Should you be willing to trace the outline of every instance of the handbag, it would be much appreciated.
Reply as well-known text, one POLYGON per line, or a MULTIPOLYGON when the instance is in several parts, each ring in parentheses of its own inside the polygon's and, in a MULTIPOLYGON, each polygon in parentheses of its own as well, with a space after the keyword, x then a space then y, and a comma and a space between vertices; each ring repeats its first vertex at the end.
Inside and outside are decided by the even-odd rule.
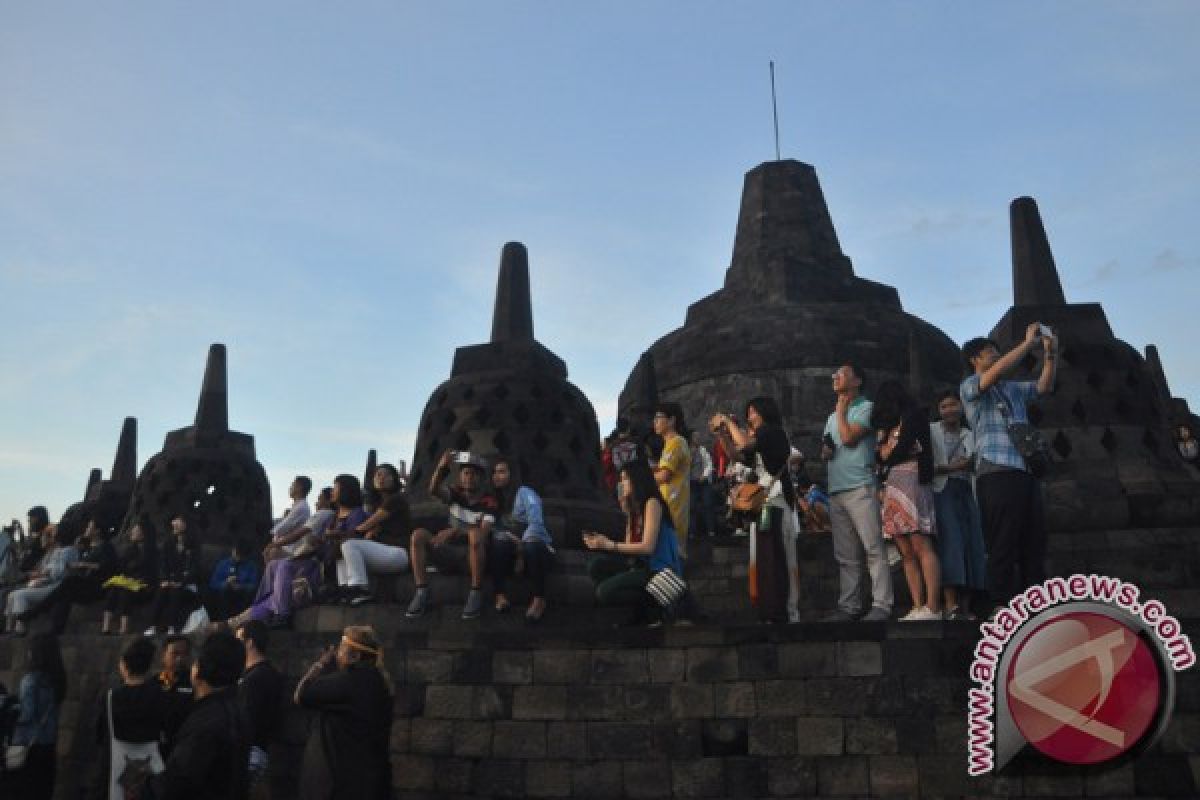
POLYGON ((1011 442, 1024 461, 1029 472, 1037 479, 1045 475, 1052 461, 1049 445, 1042 433, 1030 423, 1013 421, 1006 397, 1001 394, 997 404, 997 409, 1006 422, 1006 430, 1011 442))
POLYGON ((759 513, 767 501, 767 489, 760 484, 747 482, 738 485, 734 490, 731 500, 731 507, 736 512, 759 513))
POLYGON ((665 609, 671 609, 681 600, 688 590, 686 582, 670 568, 668 567, 658 571, 647 583, 644 589, 665 609))

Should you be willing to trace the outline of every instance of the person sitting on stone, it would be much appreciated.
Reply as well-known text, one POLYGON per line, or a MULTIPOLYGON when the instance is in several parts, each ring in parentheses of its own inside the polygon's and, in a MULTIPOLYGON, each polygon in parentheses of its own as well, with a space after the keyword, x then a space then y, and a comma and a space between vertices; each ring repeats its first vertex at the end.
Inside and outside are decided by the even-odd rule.
POLYGON ((669 568, 681 576, 683 566, 669 509, 652 472, 645 461, 636 460, 626 464, 621 471, 618 489, 626 516, 626 527, 623 540, 617 542, 601 532, 586 531, 582 534, 586 548, 605 554, 589 562, 588 573, 595 585, 597 603, 602 606, 627 606, 633 609, 630 625, 647 621, 652 601, 645 588, 650 579, 661 570, 669 568))
POLYGON ((495 610, 503 614, 511 605, 506 593, 508 581, 520 563, 531 583, 532 597, 525 616, 531 624, 540 621, 546 609, 546 577, 554 562, 555 552, 552 539, 544 522, 541 499, 531 487, 516 484, 513 479, 511 463, 503 456, 495 460, 492 469, 492 483, 498 500, 500 514, 493 532, 487 555, 487 564, 495 595, 495 610))
POLYGON ((102 529, 97 523, 95 518, 91 518, 77 546, 79 550, 79 559, 68 567, 67 573, 58 587, 33 608, 26 612, 25 621, 41 613, 50 613, 52 620, 52 632, 60 636, 65 629, 72 604, 91 604, 103 598, 103 583, 114 575, 117 567, 117 554, 111 540, 114 533, 113 529, 102 529))
POLYGON ((468 452, 445 451, 435 468, 430 480, 429 494, 448 505, 448 526, 434 535, 423 527, 414 531, 411 540, 411 562, 416 589, 406 613, 411 618, 426 614, 432 604, 426 576, 426 562, 431 561, 440 569, 459 571, 466 560, 470 578, 470 590, 462 614, 464 619, 478 618, 482 610, 483 598, 481 589, 488 538, 495 523, 499 507, 495 495, 483 488, 483 479, 487 466, 483 459, 468 452), (450 474, 452 461, 458 464, 458 482, 454 487, 443 484, 450 474))
POLYGON ((334 518, 332 486, 319 491, 315 511, 303 527, 306 533, 294 554, 287 558, 279 558, 268 562, 252 604, 239 614, 224 621, 214 621, 212 630, 227 628, 235 630, 249 620, 263 621, 272 627, 289 627, 297 604, 297 585, 306 586, 308 590, 299 592, 300 598, 310 601, 321 584, 321 553, 324 546, 324 534, 334 518))
POLYGON ((311 490, 312 482, 308 476, 296 476, 289 488, 289 496, 293 501, 288 511, 275 524, 271 530, 271 539, 264 551, 264 560, 268 561, 293 554, 304 534, 305 525, 311 515, 310 507, 306 498, 311 490))
POLYGON ((408 502, 403 491, 400 474, 392 464, 384 463, 377 467, 372 477, 375 491, 375 511, 355 529, 363 538, 349 539, 342 544, 341 551, 342 559, 337 562, 338 583, 344 589, 343 599, 351 605, 357 606, 372 601, 374 597, 369 585, 369 574, 402 573, 409 568, 409 555, 402 545, 411 534, 411 517, 408 502))
POLYGON ((48 549, 52 540, 48 510, 43 506, 34 506, 27 512, 28 534, 26 538, 27 546, 18 567, 26 580, 31 572, 37 569, 48 549))
POLYGON ((45 528, 50 544, 39 567, 31 574, 24 587, 12 590, 7 597, 5 607, 5 623, 7 632, 24 635, 26 631, 25 623, 21 619, 27 612, 54 592, 66 577, 70 566, 78 560, 78 552, 74 542, 77 531, 72 528, 52 525, 45 528))
POLYGON ((326 602, 340 599, 337 581, 337 564, 341 557, 341 550, 344 543, 352 539, 361 538, 363 534, 357 529, 369 517, 363 506, 363 493, 360 482, 355 476, 348 474, 341 474, 334 478, 332 501, 334 508, 334 514, 326 530, 323 551, 323 576, 327 588, 322 593, 322 601, 326 602))
POLYGON ((199 604, 198 586, 200 579, 199 546, 184 517, 177 516, 171 520, 172 538, 161 548, 159 582, 151 612, 152 625, 144 634, 150 636, 165 632, 171 635, 182 630, 189 615, 199 604))
POLYGON ((128 633, 129 618, 133 608, 144 604, 152 598, 158 582, 158 556, 156 531, 147 515, 142 514, 130 530, 129 541, 119 556, 116 574, 102 585, 104 592, 104 611, 101 632, 104 636, 116 633, 123 636, 128 633), (119 617, 119 629, 114 631, 112 625, 114 616, 119 617))
POLYGON ((221 619, 239 614, 249 606, 260 583, 259 568, 253 558, 251 545, 242 538, 234 542, 231 552, 231 556, 220 560, 212 571, 206 593, 205 604, 212 618, 221 619))

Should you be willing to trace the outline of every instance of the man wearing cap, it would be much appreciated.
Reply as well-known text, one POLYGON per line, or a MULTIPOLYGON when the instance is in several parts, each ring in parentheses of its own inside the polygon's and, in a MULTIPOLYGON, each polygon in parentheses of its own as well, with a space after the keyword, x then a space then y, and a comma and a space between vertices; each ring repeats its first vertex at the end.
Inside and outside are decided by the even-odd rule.
POLYGON ((483 489, 483 480, 488 465, 481 457, 467 452, 445 451, 431 477, 428 493, 448 506, 448 525, 435 535, 423 527, 414 531, 411 538, 411 562, 416 590, 406 612, 409 617, 423 616, 432 605, 426 574, 426 563, 431 561, 441 570, 458 571, 466 560, 471 582, 470 589, 462 614, 464 619, 474 619, 480 615, 483 603, 482 584, 487 541, 498 512, 498 503, 494 494, 483 489), (451 462, 458 465, 458 485, 446 486, 444 482, 451 472, 451 462))

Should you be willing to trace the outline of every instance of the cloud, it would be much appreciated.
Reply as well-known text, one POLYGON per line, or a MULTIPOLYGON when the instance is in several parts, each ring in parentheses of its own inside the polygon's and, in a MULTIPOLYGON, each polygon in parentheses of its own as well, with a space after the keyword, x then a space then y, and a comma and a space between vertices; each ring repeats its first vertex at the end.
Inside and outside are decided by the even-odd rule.
POLYGON ((1011 299, 1009 290, 1005 288, 994 288, 981 295, 970 297, 961 297, 951 300, 944 306, 948 309, 966 309, 990 306, 1007 302, 1011 299))
POLYGON ((1116 259, 1110 259, 1097 267, 1090 277, 1076 285, 1081 288, 1086 287, 1095 286, 1108 283, 1118 276, 1120 269, 1120 262, 1116 259))
POLYGON ((1186 269, 1191 269, 1200 265, 1200 259, 1182 257, 1172 248, 1165 248, 1155 256, 1151 264, 1151 270, 1158 272, 1171 272, 1186 269))
POLYGON ((944 233, 968 229, 980 229, 989 226, 994 220, 993 216, 983 215, 974 215, 958 211, 953 211, 936 215, 924 214, 909 222, 908 232, 923 235, 938 233, 944 233))

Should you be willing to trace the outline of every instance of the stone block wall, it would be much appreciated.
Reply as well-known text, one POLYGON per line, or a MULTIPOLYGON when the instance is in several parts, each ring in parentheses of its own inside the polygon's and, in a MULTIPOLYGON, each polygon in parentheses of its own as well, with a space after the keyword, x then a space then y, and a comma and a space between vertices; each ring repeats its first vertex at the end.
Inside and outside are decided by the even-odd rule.
MULTIPOLYGON (((966 671, 978 631, 966 623, 747 624, 747 608, 718 612, 718 624, 650 629, 613 628, 614 615, 585 607, 560 608, 539 627, 529 627, 515 614, 461 622, 448 582, 446 606, 429 618, 408 621, 394 602, 358 608, 327 606, 301 611, 295 629, 273 637, 273 659, 294 680, 347 623, 372 623, 387 642, 386 662, 397 686, 392 744, 395 798, 496 797, 737 797, 1196 796, 1200 780, 1200 682, 1194 670, 1179 674, 1175 716, 1162 741, 1139 760, 1084 771, 1025 755, 998 776, 971 779, 966 772, 966 671)), ((1093 569, 1140 581, 1194 632, 1200 613, 1200 567, 1196 531, 1171 529, 1062 535, 1053 538, 1051 560, 1062 569, 1093 569)), ((62 717, 60 798, 74 798, 94 756, 94 718, 103 690, 113 679, 121 641, 95 635, 91 613, 77 613, 62 646, 73 679, 62 717)), ((696 548, 697 581, 710 581, 705 603, 740 591, 745 564, 742 544, 696 548)), ((299 710, 290 713, 273 756, 274 797, 295 797, 298 764, 309 721, 299 710)), ((12 687, 20 675, 21 640, 0 639, 0 679, 12 687)), ((806 561, 818 586, 825 569, 811 560, 828 557, 827 540, 812 539, 806 561)))

